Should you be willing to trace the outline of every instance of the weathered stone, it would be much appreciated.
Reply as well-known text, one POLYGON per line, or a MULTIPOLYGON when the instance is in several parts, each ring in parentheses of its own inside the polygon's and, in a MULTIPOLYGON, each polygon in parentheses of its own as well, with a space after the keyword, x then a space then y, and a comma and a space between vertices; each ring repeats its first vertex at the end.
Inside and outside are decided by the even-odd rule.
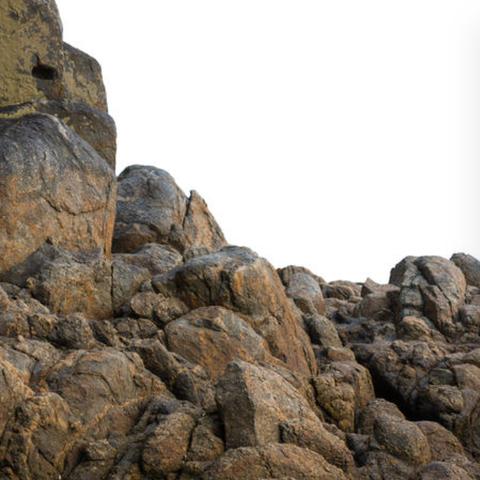
POLYGON ((247 480, 270 479, 320 480, 347 480, 341 470, 327 463, 322 456, 307 449, 303 449, 295 445, 281 444, 270 444, 262 447, 241 448, 230 450, 211 466, 202 477, 202 480, 247 480))
POLYGON ((30 256, 27 261, 10 271, 10 276, 20 284, 25 283, 35 297, 54 312, 60 314, 67 314, 80 312, 91 318, 109 318, 112 314, 112 305, 111 292, 112 288, 111 263, 103 257, 96 254, 71 253, 47 244, 30 256))
POLYGON ((457 253, 452 256, 451 261, 462 271, 464 275, 468 285, 480 288, 480 261, 474 257, 470 255, 462 253, 457 253))
POLYGON ((463 468, 450 464, 443 462, 433 462, 422 469, 418 476, 418 480, 440 480, 438 479, 447 480, 474 480, 463 468))
POLYGON ((186 315, 168 324, 165 330, 168 348, 193 363, 203 366, 214 381, 223 374, 228 363, 235 360, 241 360, 252 363, 268 361, 270 356, 266 342, 241 318, 232 312, 221 307, 205 307, 193 311, 186 315))
POLYGON ((47 241, 70 251, 87 251, 100 250, 109 255, 114 220, 115 180, 113 173, 106 163, 91 147, 53 117, 45 115, 30 115, 17 120, 0 120, 0 227, 0 250, 10 252, 0 259, 0 276, 8 277, 8 271, 24 261, 47 241))
POLYGON ((372 382, 369 371, 357 363, 351 361, 349 362, 332 362, 326 365, 322 369, 322 373, 313 379, 316 392, 316 398, 317 402, 326 416, 342 430, 346 432, 352 432, 355 428, 355 420, 359 411, 365 407, 374 397, 372 382))
POLYGON ((240 361, 236 361, 229 364, 223 377, 219 380, 216 390, 217 401, 225 424, 226 442, 227 448, 235 448, 245 446, 265 445, 280 440, 280 424, 290 420, 298 419, 319 422, 319 420, 301 394, 279 375, 271 370, 240 361))
POLYGON ((288 267, 279 272, 286 289, 287 296, 293 299, 299 309, 306 314, 312 315, 325 313, 325 304, 322 291, 318 281, 313 275, 303 271, 298 271, 291 269, 294 267, 288 267))
POLYGON ((103 81, 101 67, 97 61, 86 53, 75 48, 68 44, 63 43, 64 57, 64 72, 65 98, 73 102, 82 103, 100 111, 107 112, 107 101, 105 87, 103 81))
POLYGON ((0 6, 0 43, 2 47, 2 54, 0 58, 0 108, 20 104, 41 98, 60 98, 63 92, 62 80, 64 60, 63 55, 62 26, 54 0, 5 0, 0 6))
POLYGON ((218 252, 189 260, 185 265, 174 269, 170 273, 154 278, 154 287, 158 290, 180 299, 192 309, 211 305, 223 306, 244 315, 256 332, 266 339, 272 354, 292 369, 308 375, 316 369, 313 352, 308 338, 301 325, 302 321, 298 310, 294 308, 286 296, 277 273, 269 263, 248 249, 236 247, 227 247, 218 252))
POLYGON ((324 428, 321 422, 314 422, 304 419, 293 419, 285 422, 281 424, 281 436, 282 442, 294 444, 318 453, 324 457, 329 463, 339 468, 348 474, 354 475, 356 471, 355 463, 352 454, 342 440, 324 428))
POLYGON ((119 187, 117 209, 117 216, 114 239, 114 251, 121 253, 131 252, 148 243, 158 243, 172 246, 182 253, 191 247, 205 247, 211 250, 217 250, 226 244, 223 234, 208 210, 205 203, 196 193, 192 193, 189 199, 175 183, 174 179, 166 172, 155 167, 133 166, 128 168, 118 177, 119 187))
POLYGON ((195 420, 190 414, 179 411, 167 415, 161 420, 156 428, 146 442, 142 455, 142 465, 144 470, 147 475, 157 478, 170 473, 178 472, 181 468, 187 454, 190 442, 190 438, 195 425, 195 420))
POLYGON ((428 463, 431 459, 431 453, 429 444, 426 437, 418 426, 411 422, 401 419, 397 416, 393 416, 386 414, 381 414, 376 416, 373 428, 375 439, 392 455, 414 465, 423 465, 428 463))
POLYGON ((325 316, 316 314, 317 315, 305 316, 304 321, 306 325, 307 332, 313 344, 316 344, 326 348, 328 347, 341 348, 342 344, 337 331, 333 323, 325 316))
POLYGON ((115 171, 116 157, 116 139, 117 135, 115 122, 106 112, 96 109, 84 103, 67 100, 44 100, 31 105, 30 108, 37 112, 53 115, 58 118, 84 140, 103 158, 104 158, 110 167, 115 171))
POLYGON ((400 292, 392 292, 391 297, 394 301, 400 318, 407 316, 420 316, 424 315, 429 318, 442 333, 449 335, 455 335, 457 327, 456 323, 458 313, 465 300, 466 286, 466 280, 461 270, 452 262, 440 257, 425 256, 427 257, 408 257, 401 262, 392 270, 390 282, 400 287, 400 292))

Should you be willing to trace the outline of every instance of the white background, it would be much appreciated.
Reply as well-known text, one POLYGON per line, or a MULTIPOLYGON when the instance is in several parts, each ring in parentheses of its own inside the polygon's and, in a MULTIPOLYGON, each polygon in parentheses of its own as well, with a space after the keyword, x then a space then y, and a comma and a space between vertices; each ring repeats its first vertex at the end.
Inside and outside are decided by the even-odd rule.
POLYGON ((479 213, 480 53, 480 2, 476 0, 238 0, 135 0, 57 0, 64 24, 65 40, 96 57, 102 63, 111 112, 117 122, 119 134, 118 172, 131 163, 155 165, 169 171, 185 191, 195 189, 203 195, 231 243, 249 246, 278 266, 303 264, 328 280, 342 279, 387 281, 390 268, 406 255, 436 254, 449 257, 454 251, 466 251, 480 257, 479 213))

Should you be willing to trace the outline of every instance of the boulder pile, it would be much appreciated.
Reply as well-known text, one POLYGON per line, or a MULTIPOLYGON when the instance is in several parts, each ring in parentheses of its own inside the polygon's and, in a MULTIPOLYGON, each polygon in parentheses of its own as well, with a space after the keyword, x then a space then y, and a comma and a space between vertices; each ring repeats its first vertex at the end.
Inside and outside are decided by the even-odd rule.
POLYGON ((187 196, 168 173, 155 167, 134 165, 115 177, 115 126, 108 114, 100 67, 93 58, 63 43, 61 24, 54 0, 5 0, 0 4, 0 334, 0 478, 7 480, 262 480, 472 480, 480 478, 480 260, 457 253, 450 260, 434 256, 407 257, 392 269, 390 283, 327 281, 303 267, 293 266, 277 269, 248 248, 229 245, 202 197, 194 191, 187 196))

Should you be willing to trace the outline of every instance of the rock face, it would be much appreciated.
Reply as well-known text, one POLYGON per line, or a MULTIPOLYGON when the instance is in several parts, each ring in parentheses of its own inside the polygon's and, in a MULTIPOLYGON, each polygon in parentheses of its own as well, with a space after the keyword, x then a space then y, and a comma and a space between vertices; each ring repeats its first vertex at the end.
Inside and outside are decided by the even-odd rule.
POLYGON ((154 242, 171 246, 183 254, 190 249, 201 248, 209 250, 217 250, 226 244, 222 231, 208 210, 204 201, 196 192, 192 192, 189 199, 179 188, 172 177, 166 172, 157 168, 136 165, 128 168, 119 176, 117 215, 114 240, 114 250, 118 252, 131 252, 148 243, 154 242))
POLYGON ((480 262, 467 254, 455 254, 451 260, 430 256, 406 258, 393 268, 389 285, 380 285, 368 279, 362 284, 345 281, 328 282, 304 267, 290 266, 278 270, 247 247, 229 246, 204 200, 194 191, 187 197, 167 172, 154 167, 132 166, 115 179, 115 125, 107 113, 106 97, 98 62, 63 42, 57 9, 51 0, 5 0, 0 6, 0 256, 0 478, 7 480, 230 480, 382 480, 480 480, 480 262))

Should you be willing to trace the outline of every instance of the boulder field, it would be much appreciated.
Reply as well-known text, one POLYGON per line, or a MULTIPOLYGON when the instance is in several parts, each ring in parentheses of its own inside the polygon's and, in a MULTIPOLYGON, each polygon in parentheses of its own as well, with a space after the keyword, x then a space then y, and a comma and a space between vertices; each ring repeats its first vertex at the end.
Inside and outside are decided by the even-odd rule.
POLYGON ((231 246, 199 193, 184 194, 170 174, 156 167, 133 165, 115 177, 115 124, 109 115, 100 67, 94 59, 63 42, 61 23, 54 0, 3 0, 0 11, 0 479, 11 480, 442 480, 480 480, 480 261, 461 252, 448 259, 433 256, 407 257, 393 267, 389 283, 336 281, 329 282, 305 268, 293 265, 278 269, 246 247, 231 246))

